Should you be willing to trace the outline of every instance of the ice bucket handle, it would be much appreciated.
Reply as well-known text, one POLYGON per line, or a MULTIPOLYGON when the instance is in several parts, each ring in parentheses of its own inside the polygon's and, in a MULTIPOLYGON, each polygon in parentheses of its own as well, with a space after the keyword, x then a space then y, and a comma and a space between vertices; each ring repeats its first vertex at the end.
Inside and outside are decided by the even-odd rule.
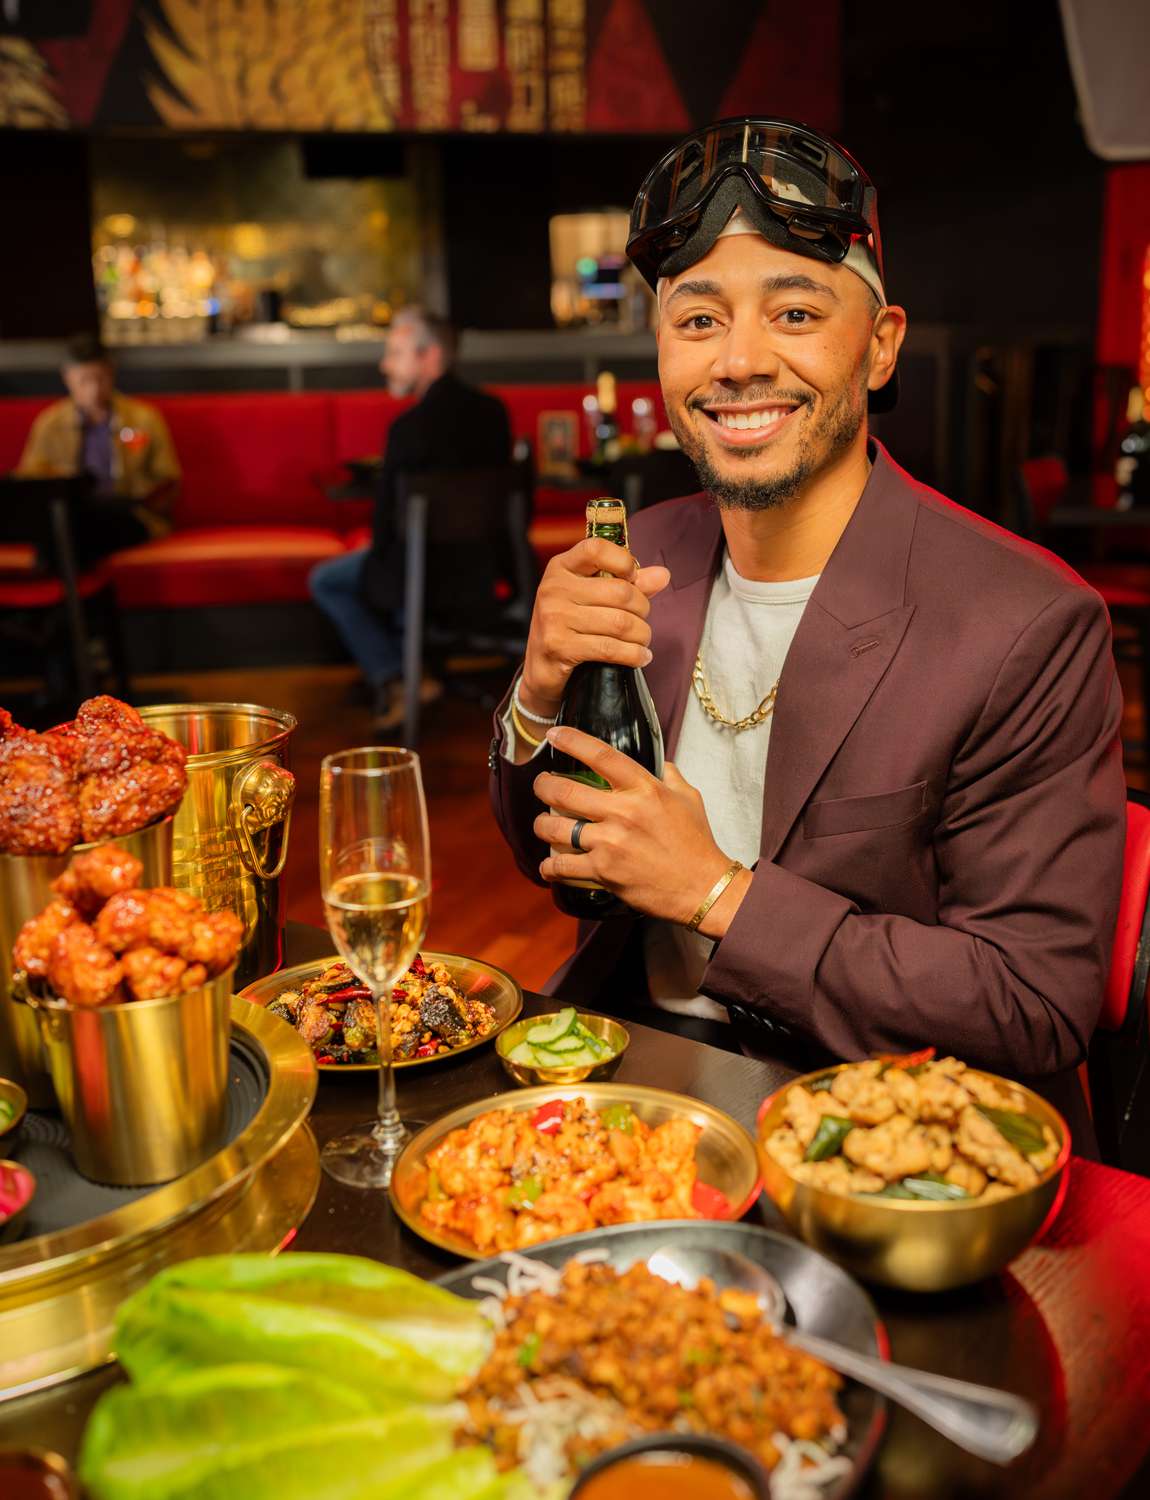
POLYGON ((276 879, 282 872, 287 856, 291 816, 295 792, 295 779, 291 772, 270 759, 255 762, 234 779, 229 810, 229 820, 238 845, 241 858, 248 871, 261 879, 276 879), (272 868, 266 867, 252 836, 281 822, 284 826, 278 858, 272 868))

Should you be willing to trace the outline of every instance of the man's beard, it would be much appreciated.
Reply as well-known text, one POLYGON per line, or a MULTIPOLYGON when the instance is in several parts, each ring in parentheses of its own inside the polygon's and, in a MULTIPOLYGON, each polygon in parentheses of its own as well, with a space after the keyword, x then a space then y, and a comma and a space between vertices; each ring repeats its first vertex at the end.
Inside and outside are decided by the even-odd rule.
MULTIPOLYGON (((866 372, 855 386, 847 385, 800 445, 800 451, 788 472, 764 477, 733 478, 719 472, 712 461, 708 445, 697 432, 694 423, 668 411, 668 419, 682 449, 693 464, 704 488, 712 494, 721 508, 762 510, 780 507, 797 496, 812 476, 850 448, 866 418, 866 372)), ((745 398, 747 404, 781 399, 808 406, 810 398, 803 393, 757 395, 752 388, 745 398)), ((727 450, 734 459, 749 463, 763 451, 762 447, 727 450)))

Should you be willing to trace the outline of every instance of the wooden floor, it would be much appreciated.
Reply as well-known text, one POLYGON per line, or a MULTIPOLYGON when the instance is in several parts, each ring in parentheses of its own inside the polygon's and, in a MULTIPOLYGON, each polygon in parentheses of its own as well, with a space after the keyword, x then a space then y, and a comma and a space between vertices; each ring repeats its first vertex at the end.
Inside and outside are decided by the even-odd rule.
MULTIPOLYGON (((555 911, 548 892, 522 878, 495 826, 489 806, 486 757, 491 736, 491 718, 485 710, 450 695, 426 710, 422 756, 432 834, 433 898, 428 947, 480 957, 510 970, 526 988, 537 988, 571 950, 575 923, 555 911)), ((292 743, 292 766, 297 778, 297 798, 285 877, 287 918, 323 925, 317 870, 318 767, 324 754, 370 742, 369 711, 358 695, 354 668, 335 666, 300 669, 261 669, 137 678, 136 702, 205 700, 261 703, 294 712, 300 723, 292 743)), ((1126 704, 1124 740, 1135 747, 1148 737, 1137 674, 1124 663, 1120 669, 1126 704)), ((1127 781, 1134 787, 1150 785, 1144 753, 1136 748, 1127 755, 1127 781)))

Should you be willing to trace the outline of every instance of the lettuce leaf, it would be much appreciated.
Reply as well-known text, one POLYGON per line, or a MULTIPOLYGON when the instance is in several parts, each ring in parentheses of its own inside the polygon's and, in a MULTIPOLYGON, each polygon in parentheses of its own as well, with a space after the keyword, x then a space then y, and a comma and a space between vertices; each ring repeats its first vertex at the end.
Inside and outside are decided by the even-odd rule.
POLYGON ((164 1388, 119 1387, 103 1396, 83 1440, 79 1472, 93 1500, 339 1500, 509 1500, 517 1486, 501 1479, 486 1448, 452 1449, 452 1433, 459 1414, 454 1408, 400 1408, 379 1416, 363 1415, 368 1398, 342 1385, 301 1372, 233 1365, 178 1377, 164 1388))
POLYGON ((162 1383, 189 1370, 232 1363, 264 1363, 306 1369, 337 1380, 371 1396, 376 1410, 389 1404, 448 1400, 484 1361, 492 1336, 475 1303, 458 1297, 395 1268, 364 1259, 334 1255, 294 1254, 274 1259, 260 1256, 220 1256, 188 1261, 165 1270, 122 1305, 117 1321, 116 1354, 136 1383, 162 1383))

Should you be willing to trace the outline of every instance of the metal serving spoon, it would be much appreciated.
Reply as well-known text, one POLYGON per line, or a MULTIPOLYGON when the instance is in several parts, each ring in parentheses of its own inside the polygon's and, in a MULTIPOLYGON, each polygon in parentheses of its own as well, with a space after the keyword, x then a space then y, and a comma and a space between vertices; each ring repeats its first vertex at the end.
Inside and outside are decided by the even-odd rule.
POLYGON ((896 1401, 965 1451, 1000 1465, 1007 1465, 1031 1446, 1039 1430, 1038 1411, 1030 1401, 1000 1390, 891 1363, 797 1329, 785 1322, 788 1302, 776 1277, 744 1255, 724 1249, 666 1243, 647 1257, 648 1270, 666 1281, 691 1289, 705 1276, 722 1288, 731 1287, 753 1294, 783 1339, 838 1371, 896 1401))

